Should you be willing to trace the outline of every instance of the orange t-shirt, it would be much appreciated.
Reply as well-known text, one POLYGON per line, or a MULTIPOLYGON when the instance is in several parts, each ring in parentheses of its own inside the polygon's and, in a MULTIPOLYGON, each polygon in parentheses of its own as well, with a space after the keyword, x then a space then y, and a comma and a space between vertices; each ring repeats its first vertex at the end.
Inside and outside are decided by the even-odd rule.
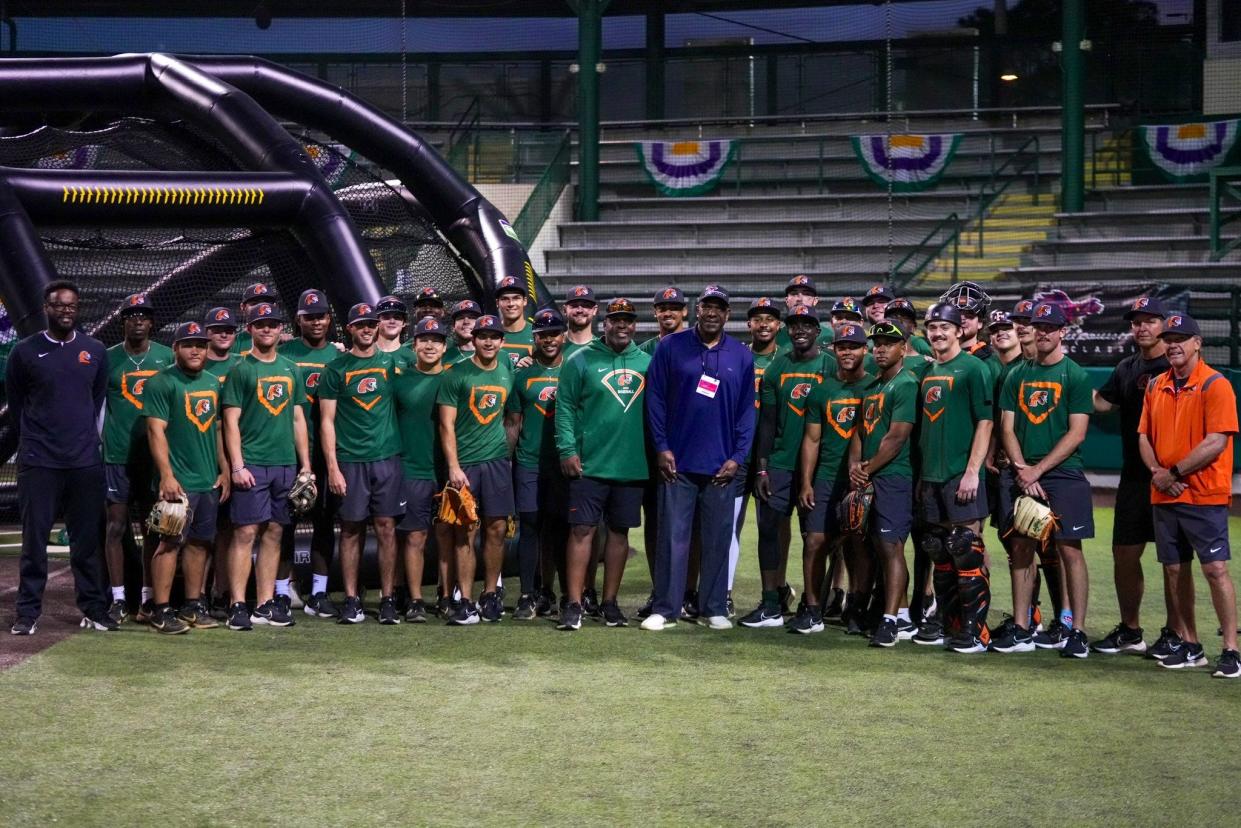
POLYGON ((1233 462, 1233 436, 1238 430, 1236 397, 1229 381, 1200 359, 1184 385, 1177 391, 1171 370, 1151 380, 1146 392, 1138 432, 1147 436, 1162 467, 1168 468, 1182 460, 1210 433, 1228 434, 1228 444, 1212 463, 1184 477, 1186 488, 1179 497, 1174 498, 1151 487, 1151 504, 1181 503, 1199 505, 1226 505, 1230 503, 1233 462))

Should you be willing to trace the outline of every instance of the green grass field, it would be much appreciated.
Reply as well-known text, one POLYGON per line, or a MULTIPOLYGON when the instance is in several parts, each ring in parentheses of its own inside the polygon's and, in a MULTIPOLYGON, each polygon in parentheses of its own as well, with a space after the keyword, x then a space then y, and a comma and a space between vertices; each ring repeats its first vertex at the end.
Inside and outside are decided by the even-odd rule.
MULTIPOLYGON (((130 626, 122 635, 75 635, 0 676, 0 825, 113 825, 127 817, 141 824, 238 825, 271 824, 703 824, 770 825, 910 823, 1035 825, 1228 823, 1240 770, 1241 683, 1211 679, 1208 670, 1171 672, 1131 655, 1069 662, 1055 654, 957 656, 905 643, 890 651, 874 650, 834 628, 812 637, 737 629, 719 634, 685 624, 659 634, 587 624, 579 634, 558 633, 546 622, 454 629, 440 625, 343 627, 300 616, 296 628, 235 634, 223 629, 167 638, 130 626)), ((1088 545, 1093 586, 1089 633, 1100 637, 1117 621, 1107 535, 1088 545)), ((1158 568, 1148 548, 1145 627, 1152 641, 1164 619, 1158 568)), ((749 527, 736 594, 744 609, 758 596, 753 530, 749 527)), ((1209 602, 1200 589, 1199 622, 1212 661, 1220 650, 1209 602)), ((644 568, 635 560, 621 605, 635 608, 648 589, 644 568)), ((1006 569, 995 575, 994 620, 1010 605, 1006 569)), ((1100 509, 1095 520, 1110 532, 1111 511, 1100 509)))

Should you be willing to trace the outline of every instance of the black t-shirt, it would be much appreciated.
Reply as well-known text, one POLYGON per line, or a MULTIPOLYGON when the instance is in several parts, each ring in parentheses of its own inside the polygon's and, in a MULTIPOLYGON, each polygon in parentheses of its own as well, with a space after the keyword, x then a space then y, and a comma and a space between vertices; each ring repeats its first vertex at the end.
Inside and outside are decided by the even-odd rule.
POLYGON ((1120 422, 1123 454, 1122 475, 1149 476, 1149 471, 1141 460, 1138 448, 1138 428, 1146 389, 1151 379, 1169 370, 1170 366, 1165 355, 1148 360, 1139 352, 1126 357, 1119 362, 1103 386, 1098 391, 1101 398, 1118 407, 1120 422))

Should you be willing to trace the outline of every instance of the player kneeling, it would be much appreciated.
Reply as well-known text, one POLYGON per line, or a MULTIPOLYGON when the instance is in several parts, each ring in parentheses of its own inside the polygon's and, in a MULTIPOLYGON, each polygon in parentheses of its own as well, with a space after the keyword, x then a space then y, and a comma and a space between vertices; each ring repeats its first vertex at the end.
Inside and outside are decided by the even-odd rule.
POLYGON ((218 422, 218 379, 203 371, 208 345, 206 334, 199 322, 179 324, 174 336, 174 364, 147 381, 144 410, 151 453, 159 479, 158 492, 161 502, 185 502, 187 511, 181 531, 173 536, 170 529, 161 539, 152 560, 151 579, 155 608, 150 625, 162 634, 184 633, 191 627, 208 628, 219 626, 209 615, 201 595, 208 550, 214 538, 217 508, 229 495, 229 479, 218 422), (183 556, 185 602, 179 614, 170 608, 171 587, 181 549, 183 556))

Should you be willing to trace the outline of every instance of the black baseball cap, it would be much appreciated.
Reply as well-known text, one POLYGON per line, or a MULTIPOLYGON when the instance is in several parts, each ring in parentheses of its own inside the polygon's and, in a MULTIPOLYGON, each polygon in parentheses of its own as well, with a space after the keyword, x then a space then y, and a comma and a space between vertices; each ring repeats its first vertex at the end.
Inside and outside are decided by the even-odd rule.
POLYGON ((416 295, 414 301, 415 306, 424 304, 428 304, 440 307, 445 305, 444 301, 436 289, 428 286, 421 289, 416 295))
POLYGON ((807 306, 800 306, 789 311, 786 318, 786 325, 798 320, 813 322, 817 326, 821 326, 821 321, 815 309, 807 306))
POLYGON ((1124 314, 1124 319, 1128 321, 1133 319, 1134 316, 1140 314, 1146 314, 1164 319, 1168 318, 1168 313, 1161 300, 1155 297, 1144 296, 1135 300, 1130 307, 1124 314))
POLYGON ((197 340, 206 341, 208 338, 204 326, 197 322, 191 321, 179 324, 174 331, 173 340, 174 345, 183 341, 192 340, 197 340))
POLYGON ((893 316, 903 316, 916 323, 918 316, 915 306, 908 299, 900 298, 895 298, 889 302, 884 311, 885 318, 893 316))
POLYGON ((280 323, 285 322, 284 317, 278 306, 268 302, 261 302, 251 306, 247 312, 246 321, 247 325, 251 324, 257 321, 264 320, 274 321, 280 323))
POLYGON ((992 310, 989 315, 987 327, 990 330, 1003 327, 1013 327, 1014 323, 1007 312, 1002 310, 992 310))
POLYGON ((565 300, 566 304, 571 303, 576 301, 597 304, 595 294, 592 288, 586 285, 577 285, 570 289, 565 300))
POLYGON ((553 308, 548 307, 541 309, 535 313, 532 324, 532 333, 538 333, 560 331, 564 331, 567 327, 564 318, 553 308))
POLYGON ((713 299, 723 302, 727 307, 731 302, 729 293, 723 288, 715 284, 707 284, 698 297, 699 302, 709 299, 713 299))
POLYGON ((317 289, 307 289, 300 294, 297 307, 297 315, 309 315, 326 314, 331 310, 325 292, 317 289))
POLYGON ((867 339, 873 339, 882 338, 903 341, 908 340, 909 332, 905 327, 889 321, 882 321, 871 326, 867 339))
POLYGON ((791 278, 786 285, 784 292, 786 296, 796 289, 803 288, 808 290, 817 297, 818 293, 816 286, 813 279, 806 275, 798 275, 791 278))
POLYGON ((236 330, 239 325, 231 309, 226 307, 221 306, 210 309, 206 315, 204 323, 205 327, 224 327, 236 330))
POLYGON ((895 298, 884 285, 880 284, 872 287, 866 292, 861 304, 864 307, 873 302, 878 301, 890 302, 895 298))
POLYGON ((246 287, 243 293, 242 304, 254 301, 269 301, 273 295, 271 288, 266 283, 259 282, 250 285, 246 287))
POLYGON ((434 316, 427 316, 422 319, 416 324, 413 335, 415 339, 420 336, 433 335, 446 339, 448 335, 448 329, 438 317, 434 316))
POLYGON ((769 297, 761 297, 752 301, 747 311, 747 318, 750 318, 759 313, 765 313, 770 314, 780 319, 782 315, 779 305, 771 300, 769 297))
POLYGON ((863 317, 861 310, 856 300, 851 297, 844 297, 833 304, 831 311, 832 314, 849 314, 857 317, 859 322, 863 317))
POLYGON ((834 330, 833 346, 844 343, 850 343, 865 346, 867 343, 867 336, 861 325, 850 321, 846 321, 836 326, 834 330))
POLYGON ((451 312, 451 316, 454 320, 459 316, 472 314, 476 317, 482 316, 482 310, 478 303, 468 299, 457 302, 453 307, 451 312))
POLYGON ((652 305, 657 306, 662 304, 684 306, 688 304, 684 293, 681 289, 674 286, 668 286, 655 294, 652 305))
POLYGON ((375 308, 366 303, 357 303, 351 307, 348 314, 347 325, 352 325, 359 322, 369 321, 370 322, 378 322, 378 314, 375 308))
POLYGON ((1034 307, 1031 315, 1030 324, 1035 325, 1046 325, 1056 327, 1064 327, 1068 322, 1060 303, 1042 302, 1034 307))
POLYGON ((404 316, 408 316, 407 304, 398 297, 393 295, 387 295, 380 298, 375 307, 375 314, 392 313, 398 313, 404 316))
POLYGON ((1164 328, 1159 335, 1161 338, 1170 335, 1201 336, 1201 330, 1196 320, 1184 313, 1174 312, 1166 317, 1164 328))
POLYGON ((1008 315, 1010 320, 1015 322, 1019 321, 1028 323, 1032 315, 1035 304, 1032 300, 1023 299, 1018 301, 1008 315))
POLYGON ((155 314, 155 308, 144 293, 137 293, 129 296, 125 299, 119 314, 122 318, 130 315, 143 314, 153 317, 155 314))
POLYGON ((495 315, 488 314, 479 317, 472 331, 472 336, 476 336, 481 332, 493 332, 504 336, 506 332, 499 318, 495 315))
POLYGON ((496 285, 493 296, 498 297, 506 293, 518 293, 524 295, 526 294, 526 287, 522 281, 517 277, 513 276, 504 276, 496 285))

